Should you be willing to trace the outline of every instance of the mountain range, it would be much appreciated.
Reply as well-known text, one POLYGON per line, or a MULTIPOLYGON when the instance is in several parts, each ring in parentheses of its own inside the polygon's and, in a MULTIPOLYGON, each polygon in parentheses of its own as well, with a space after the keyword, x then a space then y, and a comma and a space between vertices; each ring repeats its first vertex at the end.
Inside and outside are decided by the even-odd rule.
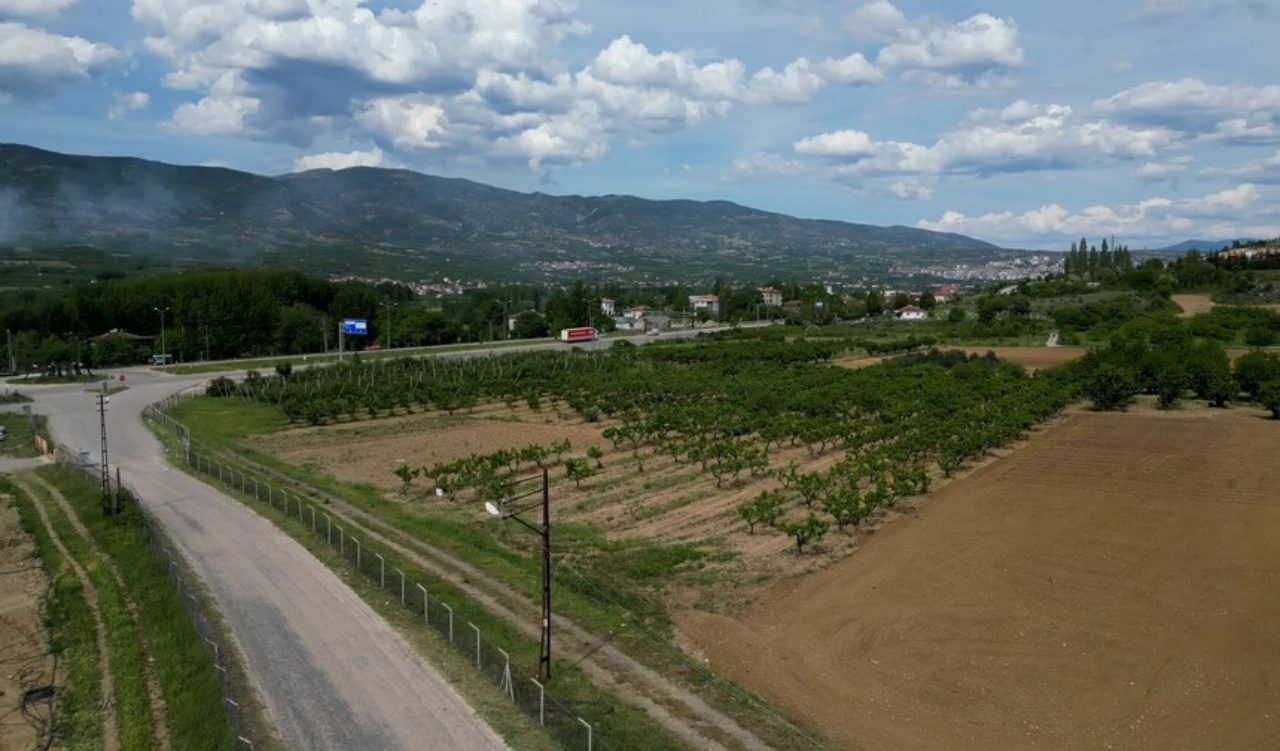
MULTIPOLYGON (((1231 239, 1214 241, 1208 240, 1189 239, 1174 245, 1159 249, 1155 252, 1185 253, 1194 249, 1202 253, 1217 251, 1230 246, 1237 240, 1231 239)), ((1239 238, 1240 243, 1254 242, 1254 239, 1239 238)))
POLYGON ((675 276, 743 270, 782 272, 856 271, 875 258, 886 264, 895 255, 999 251, 996 246, 964 236, 899 226, 888 227, 796 218, 721 201, 651 200, 623 195, 589 197, 522 193, 473 182, 403 170, 361 167, 265 176, 216 167, 179 166, 133 158, 67 155, 14 144, 0 144, 0 245, 36 248, 73 243, 133 254, 161 254, 186 263, 290 264, 330 273, 381 273, 389 275, 485 273, 514 278, 566 273, 675 276))

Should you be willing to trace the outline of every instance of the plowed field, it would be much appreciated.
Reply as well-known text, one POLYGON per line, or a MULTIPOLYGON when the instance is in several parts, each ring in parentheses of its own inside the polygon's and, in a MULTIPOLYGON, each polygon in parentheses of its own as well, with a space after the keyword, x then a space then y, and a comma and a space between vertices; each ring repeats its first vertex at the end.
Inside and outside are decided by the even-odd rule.
POLYGON ((915 517, 889 525, 861 544, 861 551, 816 573, 776 584, 739 618, 688 610, 677 615, 682 638, 716 669, 809 720, 844 747, 865 749, 1094 748, 1264 749, 1280 747, 1280 461, 1280 425, 1251 410, 1213 412, 1191 407, 1166 415, 1138 407, 1128 414, 1076 414, 1009 455, 940 490, 915 517))

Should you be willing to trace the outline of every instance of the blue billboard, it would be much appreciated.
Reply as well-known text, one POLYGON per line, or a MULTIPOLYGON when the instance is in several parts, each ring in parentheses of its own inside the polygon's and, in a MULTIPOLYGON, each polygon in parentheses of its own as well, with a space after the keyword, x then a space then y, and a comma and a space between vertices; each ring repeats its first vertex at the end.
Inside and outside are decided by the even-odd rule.
POLYGON ((346 335, 367 335, 368 332, 367 319, 344 319, 342 322, 342 332, 346 335))

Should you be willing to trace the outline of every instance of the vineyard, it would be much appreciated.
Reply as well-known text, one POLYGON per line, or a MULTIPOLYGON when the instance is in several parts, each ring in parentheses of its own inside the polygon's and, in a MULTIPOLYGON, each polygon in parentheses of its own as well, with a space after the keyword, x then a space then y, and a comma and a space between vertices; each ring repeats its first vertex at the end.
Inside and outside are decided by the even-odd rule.
MULTIPOLYGON (((488 419, 506 444, 460 456, 435 455, 415 460, 409 442, 365 450, 364 475, 342 478, 384 485, 393 477, 400 496, 432 497, 436 488, 452 505, 507 496, 516 477, 538 467, 551 467, 567 501, 562 513, 616 536, 649 534, 668 541, 696 544, 736 534, 730 549, 754 546, 760 535, 784 535, 796 555, 818 550, 827 534, 854 528, 905 498, 927 492, 937 476, 945 477, 1015 439, 1068 404, 1078 391, 1070 370, 1056 369, 1029 376, 1018 365, 958 352, 921 351, 856 371, 827 364, 848 347, 848 342, 740 340, 722 337, 712 341, 615 348, 600 353, 534 352, 465 360, 398 360, 358 363, 210 385, 211 395, 277 405, 294 424, 331 427, 301 428, 294 432, 332 431, 348 455, 352 431, 373 421, 488 419), (522 442, 522 434, 541 426, 574 426, 576 442, 556 434, 541 442, 522 442), (687 520, 670 528, 654 529, 663 516, 687 520), (598 440, 581 441, 584 430, 598 440)), ((434 444, 451 442, 447 431, 433 433, 434 444)))

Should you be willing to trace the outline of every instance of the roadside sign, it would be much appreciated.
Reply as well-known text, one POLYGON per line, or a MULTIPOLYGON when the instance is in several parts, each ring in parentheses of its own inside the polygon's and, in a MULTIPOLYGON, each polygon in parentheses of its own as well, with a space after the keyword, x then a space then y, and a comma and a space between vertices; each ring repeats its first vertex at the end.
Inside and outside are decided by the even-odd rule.
POLYGON ((342 322, 342 332, 346 335, 367 335, 368 332, 367 319, 344 319, 342 322))
POLYGON ((119 377, 119 381, 123 382, 127 379, 126 378, 125 374, 120 374, 119 377))

